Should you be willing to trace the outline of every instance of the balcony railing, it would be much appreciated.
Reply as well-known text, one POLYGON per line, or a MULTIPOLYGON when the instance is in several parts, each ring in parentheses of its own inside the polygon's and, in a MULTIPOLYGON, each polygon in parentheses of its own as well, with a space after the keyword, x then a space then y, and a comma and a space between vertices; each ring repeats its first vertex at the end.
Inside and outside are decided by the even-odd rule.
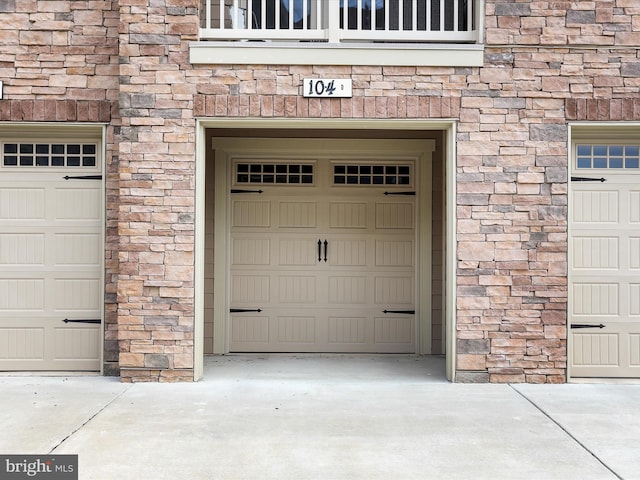
POLYGON ((201 0, 201 15, 200 36, 202 40, 294 41, 339 43, 350 42, 451 43, 473 43, 479 41, 480 9, 480 0, 201 0))

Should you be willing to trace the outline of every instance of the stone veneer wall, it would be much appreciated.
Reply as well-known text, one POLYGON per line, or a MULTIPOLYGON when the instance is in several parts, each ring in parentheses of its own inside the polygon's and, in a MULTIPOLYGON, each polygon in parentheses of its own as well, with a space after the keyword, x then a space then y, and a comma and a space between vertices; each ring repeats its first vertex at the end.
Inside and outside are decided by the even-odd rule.
POLYGON ((198 38, 198 0, 120 0, 120 106, 122 129, 119 145, 120 207, 118 225, 120 265, 118 285, 120 368, 122 381, 189 381, 193 379, 194 351, 194 315, 195 129, 193 97, 195 91, 188 78, 192 71, 188 61, 188 42, 198 38))
MULTIPOLYGON (((375 118, 454 119, 458 121, 457 154, 457 380, 462 381, 521 382, 562 382, 566 380, 567 302, 567 120, 640 120, 640 7, 636 0, 564 1, 486 1, 485 67, 480 68, 221 65, 191 66, 188 60, 189 42, 198 38, 198 0, 144 0, 47 2, 0 0, 0 11, 36 10, 46 4, 84 5, 90 17, 100 5, 119 6, 119 106, 122 120, 112 119, 108 189, 108 295, 117 272, 117 312, 108 309, 110 326, 116 317, 122 381, 168 381, 192 379, 194 310, 194 217, 195 117, 375 118), (340 76, 354 79, 354 96, 350 99, 303 99, 299 94, 300 80, 306 76, 340 76)), ((72 33, 46 35, 23 21, 12 28, 12 41, 1 40, 0 74, 6 83, 5 94, 11 100, 67 99, 70 93, 92 95, 115 77, 99 78, 98 68, 80 73, 70 71, 72 33), (44 69, 45 56, 38 61, 39 51, 54 50, 51 44, 67 50, 59 70, 40 91, 27 90, 19 75, 33 75, 30 62, 20 69, 14 65, 23 57, 44 69), (7 44, 20 45, 28 52, 7 53, 7 44)), ((113 101, 113 89, 103 87, 104 100, 113 101)), ((67 21, 65 29, 76 29, 82 22, 67 21)), ((26 108, 11 106, 9 112, 24 112, 26 108)), ((29 77, 31 84, 48 80, 29 77)), ((1 102, 0 112, 7 112, 6 101, 1 102)))
MULTIPOLYGON (((191 117, 328 118, 458 118, 457 159, 457 284, 457 378, 461 381, 523 382, 561 382, 566 380, 567 295, 567 120, 579 117, 577 111, 589 111, 593 120, 636 119, 640 68, 636 46, 640 44, 640 10, 629 0, 589 2, 517 2, 486 1, 486 65, 482 68, 219 65, 188 66, 185 42, 194 34, 181 22, 182 31, 167 37, 173 19, 165 18, 167 32, 158 26, 153 31, 166 54, 157 66, 171 71, 148 76, 151 83, 164 84, 166 77, 190 92, 174 114, 180 129, 191 123, 191 117), (303 99, 299 93, 300 80, 306 76, 340 76, 354 79, 354 96, 350 99, 303 99)), ((197 7, 197 1, 167 1, 167 9, 180 5, 188 10, 197 7)))

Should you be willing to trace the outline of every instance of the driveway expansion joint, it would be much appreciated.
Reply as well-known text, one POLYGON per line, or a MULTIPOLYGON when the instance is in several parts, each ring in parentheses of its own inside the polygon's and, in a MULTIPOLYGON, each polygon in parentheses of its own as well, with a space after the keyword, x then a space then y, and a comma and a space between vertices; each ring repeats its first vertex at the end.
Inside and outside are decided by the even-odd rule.
POLYGON ((89 418, 73 430, 68 435, 63 438, 49 450, 48 455, 52 454, 60 447, 69 439, 75 434, 88 424, 101 413, 105 410, 129 390, 133 385, 128 385, 101 408, 93 414, 89 416, 89 418))
POLYGON ((510 387, 518 394, 559 428, 570 438, 584 450, 588 453, 619 480, 623 480, 625 479, 621 476, 609 466, 591 450, 552 416, 541 407, 514 386, 514 384, 509 384, 510 387))

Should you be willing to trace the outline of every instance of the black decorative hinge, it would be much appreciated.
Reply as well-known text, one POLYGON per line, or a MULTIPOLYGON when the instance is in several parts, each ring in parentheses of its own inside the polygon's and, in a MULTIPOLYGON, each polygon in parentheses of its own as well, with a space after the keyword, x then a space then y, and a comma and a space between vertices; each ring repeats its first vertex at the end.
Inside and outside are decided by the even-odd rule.
POLYGON ((72 180, 76 179, 81 180, 102 180, 102 175, 94 175, 74 176, 68 176, 68 175, 63 177, 63 179, 68 180, 72 180))
POLYGON ((410 192, 384 192, 384 195, 398 195, 411 196, 415 196, 417 192, 413 191, 408 191, 410 192))
POLYGON ((63 322, 66 323, 77 323, 96 324, 100 324, 102 320, 98 319, 64 319, 63 322))
POLYGON ((230 313, 239 313, 258 312, 262 312, 262 309, 251 309, 235 308, 231 308, 230 311, 230 313))
POLYGON ((255 193, 262 194, 263 192, 263 190, 252 190, 236 189, 232 189, 231 188, 230 193, 234 194, 243 193, 255 193))
POLYGON ((604 178, 600 178, 580 177, 576 177, 572 176, 570 181, 577 182, 604 182, 607 180, 604 178))
POLYGON ((600 329, 605 328, 605 324, 597 324, 599 325, 593 324, 572 324, 569 326, 573 329, 579 329, 594 328, 598 328, 600 329))
POLYGON ((386 310, 386 309, 382 312, 386 314, 388 313, 403 314, 407 314, 411 315, 415 314, 415 310, 386 310))

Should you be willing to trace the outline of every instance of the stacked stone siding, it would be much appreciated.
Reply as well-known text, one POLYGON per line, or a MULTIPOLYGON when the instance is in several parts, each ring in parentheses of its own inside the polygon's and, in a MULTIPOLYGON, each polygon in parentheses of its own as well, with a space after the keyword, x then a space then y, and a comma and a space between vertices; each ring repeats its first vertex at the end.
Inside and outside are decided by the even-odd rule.
POLYGON ((120 206, 118 219, 119 259, 118 301, 120 368, 122 381, 176 381, 193 379, 194 353, 194 315, 195 129, 193 95, 196 89, 186 80, 191 67, 188 62, 188 42, 198 38, 198 2, 193 0, 172 0, 162 1, 120 0, 119 46, 120 50, 120 109, 122 125, 119 147, 120 206))
POLYGON ((565 382, 567 365, 567 231, 568 121, 640 121, 640 7, 637 0, 566 1, 560 2, 486 0, 485 33, 485 66, 477 68, 342 66, 190 65, 188 43, 198 39, 200 0, 39 1, 0 0, 2 38, 0 48, 0 77, 5 83, 5 100, 0 101, 0 120, 69 121, 109 121, 107 244, 107 364, 120 368, 123 381, 168 381, 193 379, 194 327, 195 117, 377 119, 451 119, 457 122, 456 180, 457 196, 456 279, 457 377, 459 381, 522 382, 565 382), (353 79, 353 99, 310 99, 300 96, 301 78, 319 76, 353 79))

